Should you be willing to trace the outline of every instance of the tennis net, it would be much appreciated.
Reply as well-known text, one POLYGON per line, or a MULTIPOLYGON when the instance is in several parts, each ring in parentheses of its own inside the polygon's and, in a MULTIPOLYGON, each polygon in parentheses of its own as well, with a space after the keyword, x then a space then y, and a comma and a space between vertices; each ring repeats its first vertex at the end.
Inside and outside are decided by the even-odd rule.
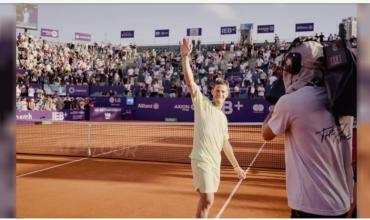
MULTIPOLYGON (((189 155, 192 149, 193 133, 193 123, 164 122, 93 122, 49 121, 25 121, 17 120, 16 133, 16 152, 20 154, 55 155, 120 159, 166 162, 186 163, 190 163, 189 155)), ((237 159, 242 167, 250 166, 253 159, 264 142, 261 136, 261 124, 239 123, 229 123, 230 142, 232 145, 237 159)), ((253 165, 255 167, 284 169, 284 148, 283 137, 277 137, 273 141, 267 142, 253 165)), ((222 165, 230 165, 223 153, 222 154, 222 165)))

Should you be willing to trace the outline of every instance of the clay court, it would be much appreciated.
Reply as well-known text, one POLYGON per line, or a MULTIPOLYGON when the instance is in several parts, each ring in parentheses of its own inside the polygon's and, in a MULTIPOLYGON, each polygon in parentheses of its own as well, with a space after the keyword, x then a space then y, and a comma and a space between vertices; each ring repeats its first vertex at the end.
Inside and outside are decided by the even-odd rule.
MULTIPOLYGON (((170 123, 127 122, 111 123, 73 123, 62 122, 49 124, 31 124, 17 125, 16 209, 18 218, 35 217, 67 217, 142 218, 150 217, 157 218, 189 218, 194 217, 198 200, 198 196, 193 187, 189 155, 192 143, 192 124, 170 123)), ((210 213, 210 217, 266 218, 289 217, 290 213, 287 203, 285 187, 284 156, 283 140, 280 138, 271 143, 264 143, 261 138, 259 125, 250 125, 236 124, 229 127, 230 139, 239 162, 245 170, 249 167, 246 179, 238 186, 238 180, 224 157, 219 190, 216 194, 215 201, 210 213)))

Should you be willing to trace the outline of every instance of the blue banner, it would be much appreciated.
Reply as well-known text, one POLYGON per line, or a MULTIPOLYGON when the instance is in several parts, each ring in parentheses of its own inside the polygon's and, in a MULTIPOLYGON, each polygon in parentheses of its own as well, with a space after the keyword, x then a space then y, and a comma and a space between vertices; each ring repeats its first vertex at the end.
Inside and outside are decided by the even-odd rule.
POLYGON ((221 31, 220 29, 221 35, 233 34, 236 34, 236 26, 228 26, 226 27, 221 27, 221 31))
POLYGON ((57 85, 51 84, 44 84, 44 90, 46 95, 52 95, 57 94, 61 96, 66 96, 66 86, 57 85))
POLYGON ((303 32, 314 31, 314 23, 297 23, 295 26, 295 31, 298 32, 303 32))
POLYGON ((240 26, 240 30, 251 30, 253 27, 253 23, 244 23, 246 24, 241 24, 240 26))
POLYGON ((274 25, 258 25, 257 28, 257 33, 274 33, 274 25))
POLYGON ((121 38, 134 38, 134 30, 129 30, 131 31, 121 31, 121 38))
POLYGON ((188 28, 187 31, 187 36, 201 36, 202 34, 202 28, 188 28))
POLYGON ((155 30, 155 37, 169 37, 169 29, 162 29, 160 30, 155 30))
POLYGON ((67 94, 71 96, 84 97, 90 96, 89 95, 89 86, 85 85, 67 85, 67 94))

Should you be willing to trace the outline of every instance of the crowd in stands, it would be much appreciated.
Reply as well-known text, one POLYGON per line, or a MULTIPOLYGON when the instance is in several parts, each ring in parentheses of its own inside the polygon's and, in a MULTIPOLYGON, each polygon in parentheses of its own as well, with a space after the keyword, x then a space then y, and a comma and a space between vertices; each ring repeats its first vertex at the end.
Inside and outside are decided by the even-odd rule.
MULTIPOLYGON (((181 56, 178 48, 173 50, 159 48, 144 50, 139 53, 135 45, 124 46, 100 43, 95 43, 91 45, 50 42, 33 36, 25 32, 18 35, 16 41, 17 58, 16 63, 17 69, 22 70, 22 74, 17 74, 17 110, 47 110, 74 109, 83 109, 85 105, 92 102, 92 98, 78 98, 66 96, 61 96, 57 94, 46 95, 44 90, 39 88, 33 88, 32 85, 52 84, 57 86, 72 85, 79 85, 122 86, 126 89, 124 95, 138 97, 185 97, 189 94, 181 73, 181 56)), ((193 41, 192 66, 195 80, 205 95, 210 96, 214 81, 218 78, 223 78, 228 80, 230 84, 231 97, 246 98, 263 98, 273 83, 282 72, 280 65, 282 58, 281 48, 285 46, 275 39, 274 43, 254 44, 224 43, 217 46, 202 45, 200 41, 193 41)))

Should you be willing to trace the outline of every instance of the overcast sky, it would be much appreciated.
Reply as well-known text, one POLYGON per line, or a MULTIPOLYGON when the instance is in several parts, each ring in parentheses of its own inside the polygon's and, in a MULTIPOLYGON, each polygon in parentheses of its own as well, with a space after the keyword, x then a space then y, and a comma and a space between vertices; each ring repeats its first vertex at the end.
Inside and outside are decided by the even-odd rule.
MULTIPOLYGON (((352 4, 258 4, 160 4, 38 4, 38 30, 32 33, 38 36, 41 28, 47 28, 59 30, 59 41, 71 42, 74 38, 74 32, 88 33, 92 35, 92 41, 106 41, 116 43, 125 43, 134 42, 139 45, 176 44, 186 33, 186 28, 202 28, 202 37, 196 37, 207 43, 218 43, 224 41, 239 40, 239 32, 235 35, 220 35, 220 26, 235 26, 239 29, 241 23, 253 23, 255 30, 257 25, 275 24, 275 32, 282 39, 292 40, 296 36, 295 29, 295 23, 314 23, 315 32, 300 32, 301 35, 313 34, 323 32, 325 36, 338 32, 338 26, 342 19, 352 16, 357 16, 357 6, 352 4), (120 30, 135 30, 135 39, 120 39, 120 30), (155 29, 170 29, 170 36, 165 38, 154 38, 155 29)), ((258 41, 272 40, 275 34, 255 34, 254 39, 258 41)), ((51 38, 47 40, 55 40, 51 38)))

